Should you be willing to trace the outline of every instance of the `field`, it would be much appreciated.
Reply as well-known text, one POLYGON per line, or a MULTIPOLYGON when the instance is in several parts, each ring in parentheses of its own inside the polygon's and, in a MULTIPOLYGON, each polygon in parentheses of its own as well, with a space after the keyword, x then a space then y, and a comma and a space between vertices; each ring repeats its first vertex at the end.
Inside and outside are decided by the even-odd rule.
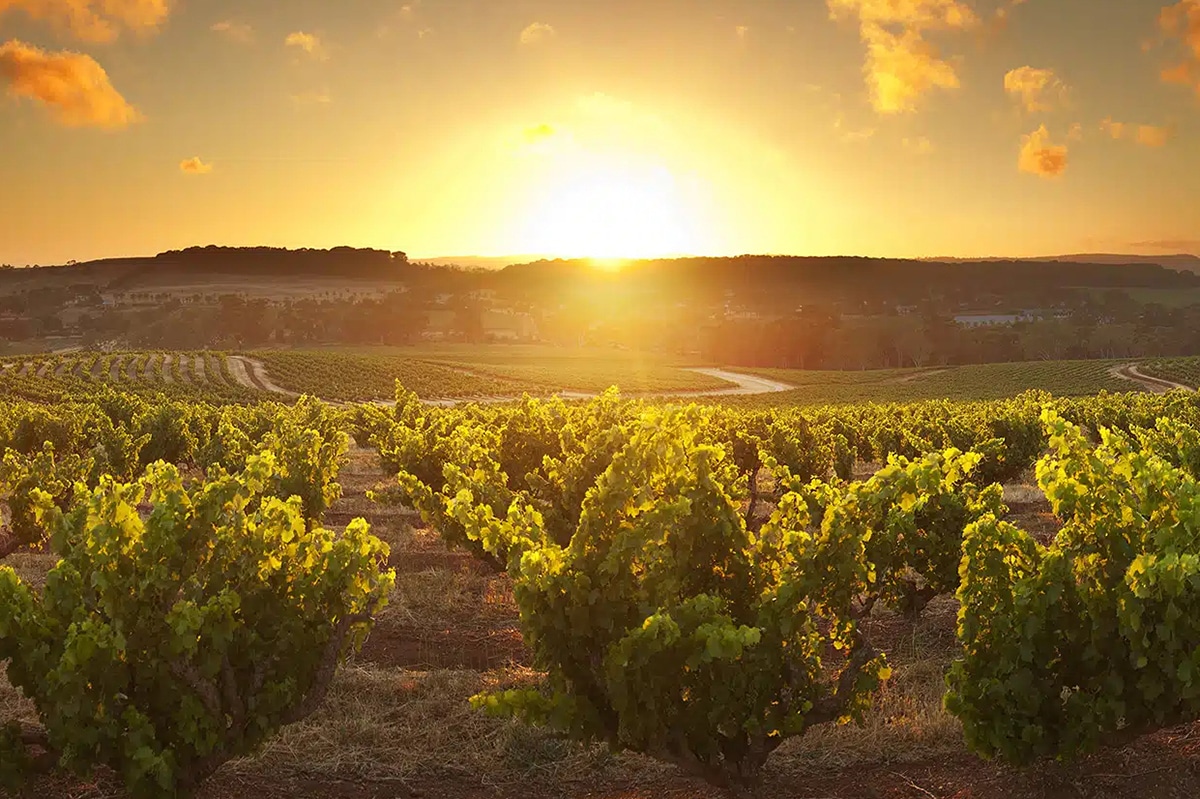
POLYGON ((109 353, 81 351, 67 354, 0 357, 0 393, 7 396, 19 396, 35 399, 48 399, 87 392, 103 385, 137 393, 164 393, 170 396, 202 398, 219 402, 248 402, 263 398, 262 394, 238 373, 237 366, 224 353, 206 352, 135 352, 109 353))
POLYGON ((1200 358, 1193 357, 1191 358, 1165 359, 1157 359, 1148 361, 1141 366, 1141 370, 1147 375, 1183 384, 1193 388, 1200 386, 1200 358))
POLYGON ((1168 387, 1138 379, 1138 368, 1142 374, 1192 386, 1200 385, 1200 358, 1144 360, 1130 373, 1128 361, 1085 361, 1005 363, 919 369, 843 372, 734 368, 725 371, 761 377, 792 386, 790 390, 732 397, 718 396, 736 384, 688 369, 695 363, 613 350, 573 350, 534 346, 430 345, 410 348, 348 348, 305 350, 259 350, 236 355, 214 352, 91 352, 0 356, 0 394, 48 400, 104 384, 136 392, 208 399, 215 402, 244 402, 309 394, 334 402, 390 401, 396 380, 423 399, 456 402, 484 399, 492 401, 558 393, 592 395, 617 384, 624 395, 654 397, 689 396, 701 401, 772 407, 869 402, 904 402, 928 399, 981 400, 1014 396, 1028 390, 1042 390, 1058 396, 1089 396, 1100 392, 1161 391, 1168 387))
MULTIPOLYGON (((603 747, 569 742, 549 732, 483 716, 469 707, 467 698, 482 690, 529 685, 537 677, 521 637, 509 577, 490 573, 466 553, 448 551, 432 531, 412 528, 413 516, 368 502, 363 493, 383 481, 373 451, 355 449, 341 479, 347 492, 326 518, 333 525, 363 514, 392 548, 390 563, 398 572, 394 603, 383 614, 361 654, 339 673, 325 706, 309 720, 285 729, 259 756, 230 763, 201 791, 201 799, 340 799, 490 797, 604 797, 608 799, 713 799, 728 795, 645 757, 607 752, 603 747)), ((870 620, 871 635, 886 643, 895 675, 862 726, 824 727, 788 742, 772 757, 759 795, 813 799, 820 797, 915 799, 931 796, 982 799, 1053 799, 1066 795, 1102 799, 1192 796, 1200 787, 1194 756, 1200 726, 1185 726, 1151 736, 1126 749, 1104 751, 1073 765, 1047 764, 1024 770, 981 761, 964 749, 961 725, 942 708, 943 671, 957 654, 954 601, 945 598, 930 606, 915 625, 882 610, 870 620)), ((121 799, 124 795, 111 775, 84 783, 46 778, 29 785, 21 797, 69 796, 73 799, 121 799)), ((1037 491, 1014 485, 1007 492, 1014 522, 1049 531, 1056 525, 1037 491)), ((48 555, 26 555, 15 558, 19 573, 36 582, 53 561, 48 555)), ((26 707, 0 677, 0 720, 26 707)))
MULTIPOLYGON (((421 396, 438 397, 531 393, 562 390, 595 393, 616 385, 626 394, 716 390, 728 387, 725 382, 684 370, 688 362, 620 350, 556 348, 532 345, 429 345, 399 348, 343 348, 288 352, 262 351, 249 354, 266 362, 274 375, 285 362, 292 366, 306 360, 316 368, 337 368, 345 362, 362 365, 368 374, 348 392, 359 396, 330 398, 345 399, 381 398, 390 396, 393 377, 414 381, 409 387, 421 396), (446 370, 475 375, 479 382, 457 386, 446 370), (433 373, 442 375, 427 380, 433 373)), ((319 385, 299 377, 297 369, 278 381, 284 387, 299 391, 298 385, 319 385), (290 384, 283 381, 294 378, 297 382, 290 384)))
POLYGON ((1005 398, 1029 390, 1042 390, 1058 396, 1089 396, 1103 391, 1122 392, 1145 390, 1138 383, 1115 376, 1112 371, 1127 361, 1036 361, 1031 362, 970 365, 923 369, 837 372, 761 369, 740 370, 788 383, 797 387, 792 391, 738 400, 752 404, 763 403, 774 406, 877 401, 882 402, 905 402, 929 399, 979 400, 1005 398))

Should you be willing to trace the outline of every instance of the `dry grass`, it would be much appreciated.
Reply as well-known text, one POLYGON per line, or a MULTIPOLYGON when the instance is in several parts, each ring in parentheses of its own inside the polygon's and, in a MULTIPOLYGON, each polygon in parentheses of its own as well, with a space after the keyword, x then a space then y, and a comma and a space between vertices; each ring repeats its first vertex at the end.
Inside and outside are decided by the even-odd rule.
POLYGON ((273 739, 259 756, 230 763, 226 770, 233 773, 288 772, 323 778, 364 778, 373 781, 463 777, 495 785, 514 784, 536 777, 555 781, 597 774, 613 761, 603 748, 568 743, 551 734, 509 720, 491 718, 469 706, 469 698, 479 692, 532 686, 539 677, 526 669, 481 673, 466 671, 411 672, 391 669, 345 668, 339 674, 323 707, 309 720, 290 727, 273 739))
POLYGON ((441 628, 449 626, 480 628, 514 624, 519 620, 509 578, 505 574, 486 576, 466 571, 453 571, 431 569, 423 572, 401 572, 397 574, 396 588, 388 606, 381 614, 380 623, 395 619, 416 627, 441 628))

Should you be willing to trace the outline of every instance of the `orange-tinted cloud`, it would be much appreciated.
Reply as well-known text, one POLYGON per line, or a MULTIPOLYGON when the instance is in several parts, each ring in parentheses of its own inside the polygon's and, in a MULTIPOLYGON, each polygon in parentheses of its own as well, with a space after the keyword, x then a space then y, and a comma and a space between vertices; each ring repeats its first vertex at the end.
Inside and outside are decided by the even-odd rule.
POLYGON ((1165 82, 1189 85, 1200 95, 1200 0, 1181 0, 1175 4, 1163 8, 1159 17, 1160 30, 1168 37, 1179 39, 1186 50, 1182 61, 1162 70, 1161 77, 1165 82))
POLYGON ((211 173, 213 169, 213 165, 203 162, 201 158, 197 156, 181 161, 179 167, 184 174, 191 175, 202 175, 211 173))
POLYGON ((918 155, 927 155, 931 154, 936 150, 933 144, 927 137, 921 136, 919 137, 902 139, 902 146, 908 151, 918 155))
POLYGON ((1023 66, 1006 73, 1004 80, 1004 88, 1009 95, 1020 101, 1025 110, 1031 113, 1052 111, 1056 100, 1060 101, 1066 96, 1067 86, 1057 77, 1052 69, 1041 69, 1028 66, 1023 66))
POLYGON ((1066 171, 1068 164, 1068 148, 1064 145, 1055 145, 1050 142, 1050 135, 1045 125, 1041 125, 1038 130, 1023 137, 1018 163, 1020 171, 1046 178, 1058 177, 1066 171))
POLYGON ((534 22, 522 30, 519 39, 520 43, 524 45, 530 45, 537 44, 552 38, 556 35, 555 29, 550 24, 539 22, 534 22))
POLYGON ((313 91, 290 95, 291 100, 296 107, 320 106, 331 104, 332 100, 330 93, 326 90, 313 91))
POLYGON ((216 23, 211 26, 210 30, 219 34, 232 41, 243 44, 251 44, 254 40, 254 28, 248 24, 235 22, 226 20, 216 23))
POLYGON ((826 0, 833 19, 856 16, 860 26, 860 37, 867 47, 864 71, 873 106, 879 113, 892 114, 915 111, 922 95, 935 88, 950 89, 958 88, 960 84, 954 65, 940 57, 938 52, 923 36, 928 31, 964 30, 978 25, 979 21, 969 6, 958 0, 826 0))
POLYGON ((89 56, 70 52, 47 52, 14 39, 0 46, 0 81, 7 83, 10 96, 34 100, 51 110, 61 124, 74 127, 88 126, 112 129, 124 128, 142 119, 141 115, 112 85, 103 67, 89 56))
POLYGON ((1150 125, 1138 125, 1136 135, 1136 141, 1140 144, 1151 147, 1164 147, 1171 137, 1171 131, 1169 128, 1150 125))
POLYGON ((303 51, 314 60, 324 61, 328 60, 329 56, 321 40, 317 35, 299 31, 289 34, 285 39, 285 46, 295 47, 303 51))
POLYGON ((1164 147, 1173 135, 1173 129, 1168 126, 1158 126, 1143 124, 1132 124, 1114 121, 1110 118, 1106 118, 1101 122, 1100 129, 1114 140, 1128 139, 1142 145, 1152 147, 1164 147))
POLYGON ((122 28, 145 33, 157 29, 169 15, 171 0, 0 0, 0 17, 10 10, 20 10, 34 20, 49 23, 85 41, 108 42, 117 38, 122 28))

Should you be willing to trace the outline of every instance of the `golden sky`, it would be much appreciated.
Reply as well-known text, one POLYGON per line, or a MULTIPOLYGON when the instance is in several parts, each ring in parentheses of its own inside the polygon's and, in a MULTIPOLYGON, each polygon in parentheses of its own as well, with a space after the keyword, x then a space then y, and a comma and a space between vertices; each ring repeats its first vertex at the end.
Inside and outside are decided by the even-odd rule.
POLYGON ((381 247, 420 256, 524 254, 609 257, 759 253, 931 256, 1036 255, 1085 251, 1200 253, 1200 0, 338 0, 0 0, 0 262, 23 264, 141 254, 199 244, 381 247))

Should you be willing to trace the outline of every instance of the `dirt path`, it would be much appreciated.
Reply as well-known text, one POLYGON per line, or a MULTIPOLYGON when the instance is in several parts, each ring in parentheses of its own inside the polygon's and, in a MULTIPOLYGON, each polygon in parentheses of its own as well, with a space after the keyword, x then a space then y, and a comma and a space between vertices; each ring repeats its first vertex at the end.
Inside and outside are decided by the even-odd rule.
POLYGON ((258 360, 241 356, 229 356, 227 360, 231 374, 236 381, 243 386, 252 390, 265 391, 293 398, 301 396, 297 393, 280 387, 271 380, 268 374, 264 363, 258 360))
POLYGON ((1196 390, 1192 387, 1168 380, 1147 375, 1139 370, 1139 364, 1131 363, 1112 367, 1109 372, 1110 376, 1138 384, 1150 392, 1161 394, 1180 389, 1191 392, 1196 390))
POLYGON ((732 388, 724 389, 691 391, 659 394, 659 396, 692 396, 696 397, 717 396, 757 395, 787 391, 796 388, 789 384, 762 377, 733 372, 715 368, 690 368, 685 370, 694 373, 704 375, 733 384, 732 388))

